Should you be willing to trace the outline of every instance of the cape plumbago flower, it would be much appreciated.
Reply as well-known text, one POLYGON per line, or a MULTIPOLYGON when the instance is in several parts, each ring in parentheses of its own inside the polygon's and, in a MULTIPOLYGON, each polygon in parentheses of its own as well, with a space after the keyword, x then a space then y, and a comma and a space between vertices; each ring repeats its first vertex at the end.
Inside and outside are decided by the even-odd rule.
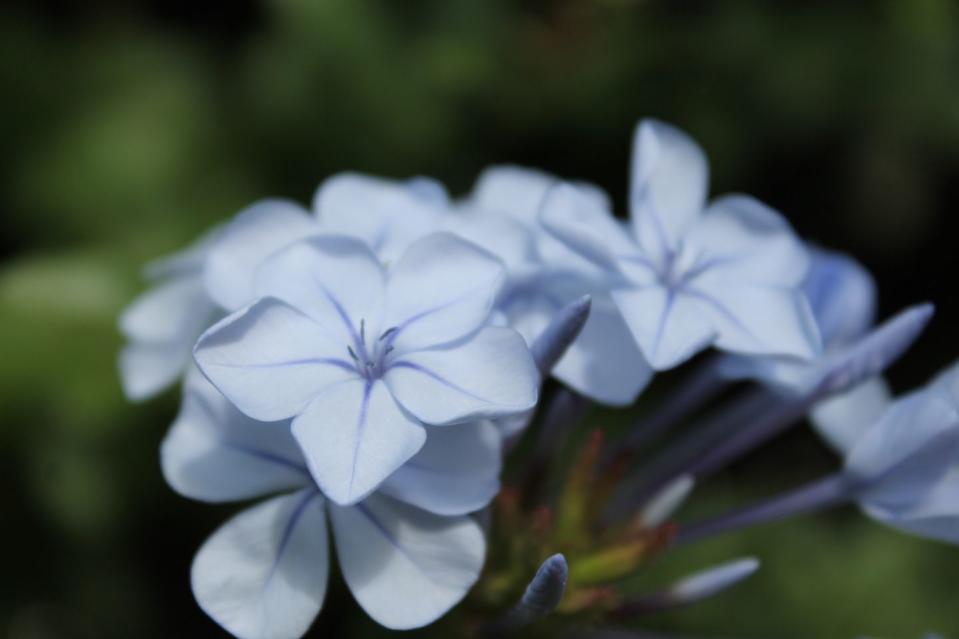
POLYGON ((551 190, 542 208, 542 222, 558 237, 608 272, 612 295, 647 360, 658 370, 673 368, 710 344, 728 352, 782 355, 808 359, 818 352, 819 340, 809 307, 799 288, 807 268, 807 253, 781 215, 748 196, 725 196, 705 207, 708 164, 699 146, 679 130, 654 120, 639 123, 635 136, 630 197, 631 232, 626 232, 608 211, 598 208, 573 185, 561 185, 551 190))
MULTIPOLYGON (((623 318, 607 293, 604 272, 548 233, 538 218, 545 196, 559 179, 537 170, 511 166, 499 166, 486 169, 479 178, 473 192, 460 206, 481 218, 502 214, 522 225, 532 239, 535 253, 533 260, 510 268, 509 278, 496 307, 512 326, 517 329, 530 344, 542 331, 560 309, 583 295, 591 295, 592 307, 589 318, 581 333, 552 371, 555 377, 582 395, 607 405, 629 405, 652 378, 652 372, 639 351, 623 318)), ((609 197, 599 187, 579 182, 578 187, 592 205, 605 210, 609 208, 609 197)))
POLYGON ((305 634, 324 603, 332 542, 347 585, 363 609, 385 627, 404 630, 433 622, 461 600, 479 579, 489 536, 492 560, 459 629, 506 634, 557 615, 568 622, 587 614, 600 624, 686 605, 716 594, 753 573, 759 565, 752 558, 725 564, 641 595, 624 582, 647 562, 674 547, 737 528, 846 503, 857 503, 871 518, 917 534, 959 543, 959 365, 912 394, 894 400, 879 375, 917 339, 933 313, 931 304, 916 304, 874 328, 876 290, 869 274, 850 257, 802 244, 779 214, 748 196, 725 196, 706 205, 708 162, 696 142, 668 124, 641 120, 634 137, 628 225, 613 216, 608 196, 595 187, 517 166, 486 169, 469 196, 456 202, 432 179, 389 180, 352 173, 336 174, 319 185, 311 210, 283 200, 261 200, 187 250, 148 269, 157 284, 124 312, 120 326, 130 341, 119 358, 125 391, 143 399, 170 384, 188 368, 191 349, 197 365, 187 376, 181 411, 162 446, 163 473, 175 491, 206 502, 264 499, 231 519, 203 544, 192 565, 192 587, 200 606, 221 626, 242 639, 294 639, 305 634), (697 522, 675 521, 694 487, 811 414, 813 423, 844 459, 841 470, 760 503, 697 522), (590 410, 589 400, 611 405, 631 404, 656 371, 674 367, 709 346, 722 350, 644 418, 641 429, 607 447, 598 428, 581 442, 573 428, 590 410), (499 490, 500 456, 521 437, 533 438, 513 485, 487 507, 499 490), (752 379, 762 385, 713 412, 708 406, 729 379, 752 379), (543 410, 535 411, 542 378, 551 374, 564 383, 543 410), (571 466, 553 477, 552 458, 573 441, 580 447, 571 466), (645 445, 679 427, 687 429, 649 455, 645 445))
POLYGON ((198 340, 195 358, 206 376, 244 413, 263 422, 293 418, 292 430, 305 455, 308 465, 325 495, 339 504, 352 504, 364 498, 422 447, 427 435, 423 424, 438 425, 517 414, 534 407, 540 378, 523 339, 513 329, 487 326, 491 307, 504 276, 502 264, 492 255, 449 234, 434 234, 413 243, 388 271, 363 242, 343 236, 323 236, 299 243, 273 255, 258 268, 256 282, 258 301, 217 323, 198 340))
POLYGON ((329 502, 314 482, 291 434, 289 422, 261 423, 244 416, 198 373, 187 378, 181 411, 163 443, 161 456, 164 475, 173 488, 187 497, 212 502, 267 498, 230 519, 203 544, 192 565, 192 587, 199 604, 215 621, 240 639, 293 639, 304 635, 323 605, 330 567, 328 535, 332 539, 347 586, 363 609, 380 624, 398 630, 430 624, 461 599, 477 579, 486 553, 482 527, 466 514, 484 506, 498 490, 500 442, 496 428, 488 422, 475 422, 454 428, 432 430, 422 450, 381 485, 381 490, 359 503, 344 507, 329 502))
POLYGON ((855 439, 847 442, 847 466, 855 477, 878 477, 858 498, 865 512, 875 519, 906 532, 951 542, 959 542, 959 365, 953 365, 936 377, 928 387, 894 400, 861 401, 847 404, 845 418, 860 423, 870 419, 878 410, 881 414, 855 439))

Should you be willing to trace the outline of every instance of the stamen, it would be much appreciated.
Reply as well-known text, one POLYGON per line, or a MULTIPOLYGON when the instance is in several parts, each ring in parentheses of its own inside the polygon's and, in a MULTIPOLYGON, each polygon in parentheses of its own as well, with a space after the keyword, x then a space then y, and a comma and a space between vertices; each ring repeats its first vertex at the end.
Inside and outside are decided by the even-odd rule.
POLYGON ((385 350, 383 355, 385 356, 387 355, 394 350, 395 350, 395 347, 391 345, 392 346, 387 347, 385 350))
POLYGON ((389 336, 397 331, 397 327, 391 327, 384 331, 378 339, 381 341, 385 339, 389 336))
POLYGON ((359 363, 359 359, 352 347, 348 345, 347 348, 350 355, 355 362, 359 363))
POLYGON ((360 336, 361 344, 362 342, 365 347, 365 319, 361 319, 360 324, 360 336))

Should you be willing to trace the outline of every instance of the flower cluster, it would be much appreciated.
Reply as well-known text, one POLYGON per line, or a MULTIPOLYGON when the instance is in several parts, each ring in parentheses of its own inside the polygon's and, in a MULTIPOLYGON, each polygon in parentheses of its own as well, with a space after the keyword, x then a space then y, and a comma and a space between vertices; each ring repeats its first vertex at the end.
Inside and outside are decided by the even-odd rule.
POLYGON ((486 169, 469 195, 456 201, 433 179, 393 181, 355 174, 338 174, 321 183, 310 210, 286 200, 256 202, 185 250, 147 268, 153 287, 126 310, 119 324, 128 341, 118 361, 125 393, 144 400, 183 378, 182 408, 161 448, 164 476, 179 494, 211 503, 263 498, 224 524, 203 544, 192 565, 192 587, 201 608, 225 629, 241 639, 296 638, 305 634, 324 604, 332 544, 346 584, 368 616, 390 629, 421 628, 445 614, 472 590, 470 628, 508 634, 551 613, 620 619, 706 598, 753 573, 760 565, 752 558, 736 560, 643 595, 628 594, 615 585, 647 559, 679 544, 787 515, 853 501, 882 523, 924 536, 959 542, 959 369, 951 369, 920 390, 895 400, 879 375, 915 341, 933 313, 928 304, 911 307, 874 329, 876 285, 852 258, 801 241, 779 213, 749 196, 735 195, 708 200, 708 163, 701 148, 683 132, 659 121, 643 120, 635 133, 626 224, 613 213, 609 198, 597 187, 510 165, 486 169), (836 473, 759 504, 703 521, 678 524, 672 518, 695 484, 807 416, 845 462, 836 473), (542 475, 556 470, 556 452, 590 404, 631 407, 654 376, 689 361, 694 372, 620 439, 607 446, 597 431, 581 449, 554 499, 542 496, 542 475), (502 457, 522 437, 530 440, 515 485, 500 491, 502 457), (743 394, 728 405, 709 407, 727 386, 743 394), (651 459, 642 455, 652 440, 669 439, 651 459), (540 388, 551 375, 558 387, 540 388))

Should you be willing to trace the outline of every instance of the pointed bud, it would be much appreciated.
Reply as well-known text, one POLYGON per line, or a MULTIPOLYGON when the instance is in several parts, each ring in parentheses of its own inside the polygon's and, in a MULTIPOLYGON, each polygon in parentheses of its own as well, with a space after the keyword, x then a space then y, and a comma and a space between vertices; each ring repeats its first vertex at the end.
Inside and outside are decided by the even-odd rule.
POLYGON ((548 326, 533 342, 530 348, 537 366, 542 376, 547 377, 553 368, 579 334, 588 319, 591 305, 591 297, 586 295, 564 307, 559 311, 548 326))
POLYGON ((715 595, 727 589, 750 576, 758 569, 760 564, 756 558, 742 558, 713 567, 686 577, 674 584, 668 591, 668 597, 674 604, 684 604, 697 602, 715 595))
POLYGON ((515 609, 518 612, 522 611, 530 620, 546 616, 556 608, 564 593, 568 577, 568 564, 563 554, 554 554, 543 562, 528 586, 523 596, 515 609))
POLYGON ((512 633, 529 624, 550 614, 558 605, 564 594, 568 578, 568 564, 563 554, 555 554, 544 561, 529 584, 520 600, 503 618, 489 626, 486 634, 490 636, 499 636, 512 633))
POLYGON ((828 369, 815 392, 819 396, 831 395, 851 388, 863 381, 879 374, 900 357, 915 341, 929 322, 934 312, 933 304, 925 303, 907 308, 885 322, 848 349, 842 352, 828 365, 828 369))
POLYGON ((644 506, 639 515, 639 524, 644 528, 654 528, 665 522, 685 501, 695 486, 695 479, 690 475, 683 475, 671 481, 652 497, 644 506))

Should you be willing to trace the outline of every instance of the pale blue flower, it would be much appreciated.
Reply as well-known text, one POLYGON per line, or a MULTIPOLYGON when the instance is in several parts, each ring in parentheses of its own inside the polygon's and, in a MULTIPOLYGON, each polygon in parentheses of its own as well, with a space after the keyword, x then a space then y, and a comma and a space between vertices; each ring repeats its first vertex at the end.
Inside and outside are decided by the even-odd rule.
MULTIPOLYGON (((552 370, 553 376, 582 395, 607 405, 630 405, 649 381, 652 374, 621 315, 606 291, 606 277, 603 271, 558 240, 542 226, 538 217, 545 196, 559 179, 534 169, 511 166, 494 166, 483 171, 469 197, 460 204, 462 208, 483 219, 504 215, 521 225, 531 239, 534 254, 523 263, 506 263, 510 268, 509 277, 496 306, 507 322, 522 334, 529 344, 537 337, 564 306, 585 295, 592 296, 592 308, 584 329, 552 370)), ((585 183, 577 183, 585 198, 596 208, 609 209, 609 198, 598 187, 585 183)))
POLYGON ((181 411, 160 449, 163 471, 170 486, 187 497, 212 502, 266 498, 227 521, 204 543, 194 559, 191 574, 192 588, 199 604, 216 622, 240 639, 294 639, 304 635, 323 606, 330 565, 328 536, 332 539, 347 586, 363 609, 380 624, 393 629, 413 628, 431 623, 460 601, 479 576, 486 550, 482 528, 467 514, 485 506, 498 489, 500 442, 496 427, 488 422, 474 422, 454 428, 433 429, 421 451, 382 484, 379 492, 352 506, 338 506, 328 501, 313 480, 291 432, 289 421, 261 424, 242 414, 199 374, 188 376, 181 411))
POLYGON ((844 418, 850 422, 871 423, 867 428, 858 428, 859 436, 847 442, 847 468, 851 466, 858 475, 881 477, 858 497, 866 514, 877 520, 909 533, 959 544, 959 409, 959 365, 953 365, 936 377, 928 387, 895 400, 878 398, 873 401, 846 402, 844 418), (879 467, 860 468, 864 463, 855 460, 864 460, 879 467), (876 412, 881 413, 879 418, 869 422, 876 412))
POLYGON ((893 402, 874 425, 867 430, 853 445, 845 459, 845 473, 857 487, 857 497, 868 513, 881 519, 907 513, 931 491, 959 459, 959 408, 952 397, 935 386, 909 394, 893 402))
POLYGON ((808 254, 785 220, 775 211, 748 196, 725 196, 705 205, 708 168, 704 154, 692 140, 676 128, 647 119, 636 128, 630 197, 631 233, 606 210, 598 207, 575 186, 564 184, 551 189, 544 204, 541 219, 551 232, 608 272, 613 298, 647 359, 657 371, 674 367, 711 345, 727 352, 778 355, 809 359, 819 351, 819 339, 809 306, 799 287, 807 270, 808 254))
POLYGON ((258 268, 256 279, 258 301, 226 318, 207 331, 196 344, 195 357, 204 374, 244 413, 262 422, 293 418, 292 430, 321 489, 332 501, 347 505, 363 499, 421 448, 427 436, 423 424, 438 425, 518 414, 535 406, 539 382, 538 371, 521 336, 511 329, 487 326, 490 311, 504 276, 502 263, 485 251, 450 234, 433 234, 413 243, 388 271, 362 241, 342 236, 322 236, 299 243, 273 255, 258 268))

